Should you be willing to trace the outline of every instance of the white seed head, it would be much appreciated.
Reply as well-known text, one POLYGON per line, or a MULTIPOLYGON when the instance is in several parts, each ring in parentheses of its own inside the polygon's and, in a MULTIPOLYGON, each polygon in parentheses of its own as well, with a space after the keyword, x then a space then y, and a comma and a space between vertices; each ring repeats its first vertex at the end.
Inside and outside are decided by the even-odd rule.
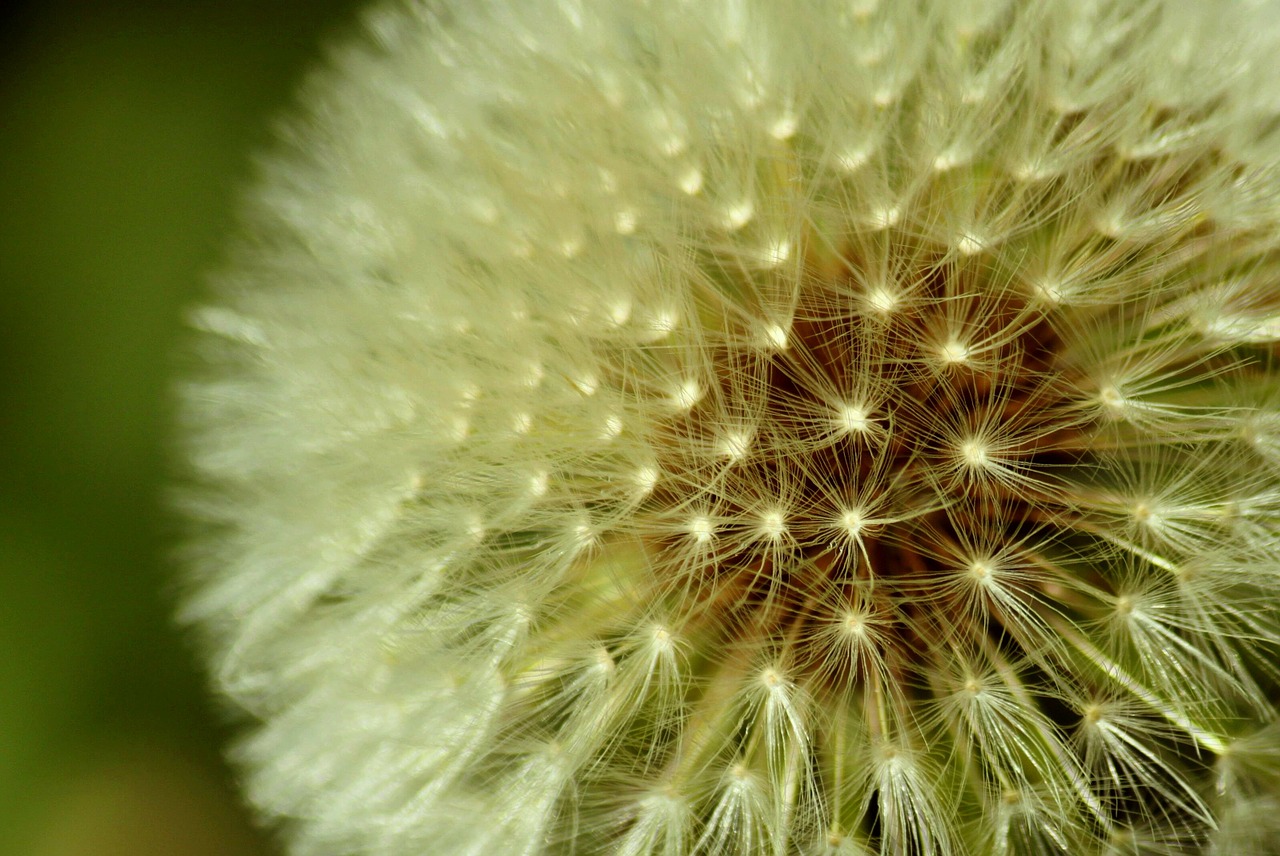
POLYGON ((314 77, 248 204, 243 235, 192 321, 197 369, 183 386, 184 508, 198 525, 183 619, 198 629, 216 685, 247 722, 236 754, 254 810, 281 827, 291 855, 634 856, 1249 856, 1275 852, 1280 840, 1280 243, 1280 8, 1274 0, 811 0, 381 0, 363 37, 314 77))
POLYGON ((965 231, 957 235, 954 241, 954 245, 956 249, 961 255, 968 256, 973 255, 987 249, 988 245, 988 240, 979 234, 969 231, 965 231))
POLYGON ((635 233, 638 223, 638 214, 634 209, 628 208, 623 208, 614 213, 614 227, 616 232, 620 235, 631 235, 635 233))
POLYGON ((871 145, 864 144, 847 148, 836 156, 836 161, 839 167, 846 172, 853 173, 862 168, 870 159, 873 153, 871 145))

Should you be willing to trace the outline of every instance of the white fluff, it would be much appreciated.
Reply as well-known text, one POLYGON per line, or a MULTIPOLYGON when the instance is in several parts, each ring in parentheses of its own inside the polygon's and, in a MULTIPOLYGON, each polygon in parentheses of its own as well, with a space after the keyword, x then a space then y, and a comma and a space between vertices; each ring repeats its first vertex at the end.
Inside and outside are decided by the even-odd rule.
POLYGON ((1272 4, 1202 0, 903 0, 421 0, 376 8, 367 35, 313 78, 252 196, 239 239, 208 303, 190 314, 204 366, 182 387, 190 474, 183 505, 199 524, 184 618, 202 631, 215 683, 248 719, 237 754, 253 805, 282 824, 296 856, 459 854, 879 854, 893 856, 1169 854, 1275 852, 1277 659, 1280 571, 1280 384, 1274 372, 1280 313, 1280 17, 1272 4))

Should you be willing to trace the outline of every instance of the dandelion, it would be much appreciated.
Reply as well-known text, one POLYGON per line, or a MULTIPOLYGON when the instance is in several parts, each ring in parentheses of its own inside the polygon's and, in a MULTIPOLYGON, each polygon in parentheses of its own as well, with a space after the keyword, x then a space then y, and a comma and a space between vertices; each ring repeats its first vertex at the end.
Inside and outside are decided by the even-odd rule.
POLYGON ((1280 11, 1258 2, 727 0, 405 2, 370 14, 367 35, 312 80, 249 205, 244 234, 207 305, 191 314, 202 364, 184 388, 192 579, 183 617, 201 631, 216 685, 247 719, 236 753, 253 806, 285 827, 292 854, 500 854, 1008 856, 1280 853, 1280 431, 1280 101, 1273 94, 1280 11))

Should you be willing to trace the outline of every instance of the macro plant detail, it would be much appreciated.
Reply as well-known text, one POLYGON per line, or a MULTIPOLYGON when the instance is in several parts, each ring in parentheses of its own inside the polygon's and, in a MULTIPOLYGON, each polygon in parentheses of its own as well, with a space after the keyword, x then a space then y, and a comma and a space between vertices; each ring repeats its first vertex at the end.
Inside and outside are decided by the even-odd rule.
POLYGON ((181 502, 199 526, 184 617, 202 632, 216 684, 251 721, 237 750, 251 803, 285 827, 293 854, 1204 854, 1280 853, 1280 752, 1277 599, 1280 568, 1280 123, 1273 83, 1280 10, 1260 2, 840 2, 538 0, 422 3, 380 6, 367 17, 369 36, 312 79, 248 206, 244 232, 208 303, 192 313, 199 364, 182 390, 190 474, 181 502))

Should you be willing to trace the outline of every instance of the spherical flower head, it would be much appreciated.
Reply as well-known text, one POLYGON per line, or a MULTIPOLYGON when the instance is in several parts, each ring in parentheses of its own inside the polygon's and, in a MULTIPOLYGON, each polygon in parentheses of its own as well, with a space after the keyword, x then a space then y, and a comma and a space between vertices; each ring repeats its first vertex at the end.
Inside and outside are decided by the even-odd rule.
POLYGON ((237 751, 252 804, 285 826, 293 854, 664 854, 880 854, 884 856, 1270 853, 1280 851, 1280 610, 1280 105, 1274 87, 1280 14, 1264 3, 1046 0, 1042 2, 674 0, 421 1, 378 8, 366 36, 312 80, 250 204, 243 235, 209 302, 192 315, 203 365, 184 389, 190 477, 183 502, 200 525, 184 617, 202 631, 216 684, 249 719, 237 751))

